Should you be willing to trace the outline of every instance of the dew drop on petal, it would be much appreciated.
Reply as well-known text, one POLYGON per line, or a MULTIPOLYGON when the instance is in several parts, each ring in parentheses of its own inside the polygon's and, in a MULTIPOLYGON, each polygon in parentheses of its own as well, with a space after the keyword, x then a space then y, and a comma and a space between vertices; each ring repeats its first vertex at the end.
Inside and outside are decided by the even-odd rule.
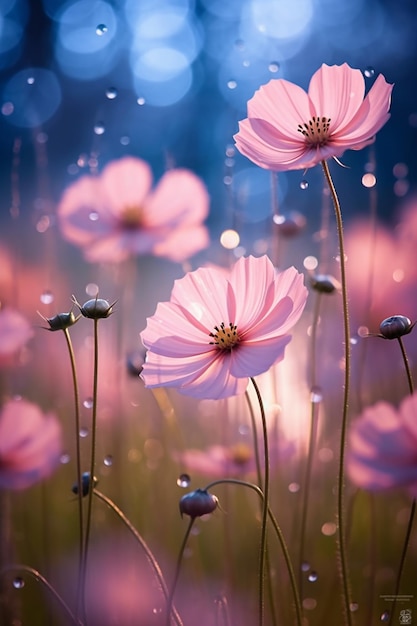
POLYGON ((303 191, 304 190, 308 189, 309 184, 307 180, 302 180, 300 183, 300 187, 303 191))
POLYGON ((271 73, 275 73, 279 71, 280 67, 279 63, 275 61, 273 61, 268 65, 268 69, 271 73))
POLYGON ((94 133, 97 135, 101 135, 105 133, 105 127, 103 123, 101 122, 99 122, 95 124, 94 129, 94 133))
POLYGON ((111 467, 113 464, 113 459, 112 455, 106 455, 104 458, 103 462, 106 467, 111 467))
POLYGON ((369 66, 365 68, 364 73, 365 77, 368 78, 372 78, 375 74, 375 69, 371 66, 369 66))
POLYGON ((106 90, 105 94, 107 98, 107 99, 112 100, 116 98, 118 94, 118 92, 116 88, 114 87, 110 87, 106 90))
POLYGON ((380 617, 380 621, 386 623, 384 622, 388 622, 390 618, 390 613, 388 611, 384 611, 381 615, 380 617))
POLYGON ((322 390, 319 386, 315 386, 311 388, 310 397, 311 401, 314 405, 320 403, 323 399, 323 395, 322 390))
POLYGON ((177 480, 177 484, 179 487, 186 488, 190 486, 191 480, 190 476, 188 474, 184 473, 185 474, 180 474, 180 475, 177 480))
POLYGON ((91 409, 93 406, 93 398, 91 397, 87 397, 83 402, 83 406, 88 409, 91 409))
POLYGON ((17 589, 22 589, 25 585, 25 581, 20 577, 15 577, 13 581, 13 587, 17 589))
POLYGON ((40 299, 40 301, 44 304, 50 304, 54 301, 54 297, 51 291, 50 290, 46 290, 41 294, 40 299))
POLYGON ((108 32, 108 27, 104 24, 98 24, 96 28, 96 34, 99 36, 101 36, 108 32))
POLYGON ((80 427, 79 436, 82 438, 86 438, 88 436, 89 432, 88 428, 84 427, 82 427, 81 429, 80 427))
POLYGON ((318 579, 318 575, 316 571, 311 571, 309 575, 308 576, 308 581, 311 582, 316 582, 318 579))
POLYGON ((236 89, 237 85, 237 83, 236 81, 231 79, 227 83, 227 87, 231 90, 232 90, 236 89))

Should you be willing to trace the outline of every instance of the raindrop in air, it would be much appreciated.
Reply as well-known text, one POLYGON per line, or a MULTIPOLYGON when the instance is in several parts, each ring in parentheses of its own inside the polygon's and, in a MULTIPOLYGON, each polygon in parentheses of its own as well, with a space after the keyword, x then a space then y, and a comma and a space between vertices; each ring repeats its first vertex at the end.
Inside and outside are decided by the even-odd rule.
POLYGON ((234 80, 229 80, 227 83, 227 87, 232 90, 236 89, 237 85, 237 82, 234 80))
POLYGON ((88 428, 84 427, 82 427, 79 432, 79 436, 82 438, 86 438, 88 436, 89 432, 88 428))
POLYGON ((308 562, 304 561, 301 565, 301 570, 304 572, 306 572, 310 570, 310 564, 308 562))
POLYGON ((365 77, 368 78, 372 78, 375 74, 375 70, 373 67, 369 66, 365 68, 364 73, 365 77))
POLYGON ((71 458, 69 454, 67 453, 62 453, 60 457, 60 463, 63 464, 67 464, 70 462, 71 458))
POLYGON ((318 580, 318 576, 317 572, 313 571, 312 570, 308 576, 308 581, 311 582, 316 582, 318 580))
POLYGON ((54 297, 51 291, 47 290, 46 290, 41 294, 40 299, 40 301, 44 304, 50 304, 54 301, 54 297))
POLYGON ((303 191, 304 190, 308 189, 309 184, 307 180, 302 180, 300 183, 300 187, 303 191))
POLYGON ((20 577, 16 577, 13 581, 13 587, 17 589, 22 589, 25 585, 24 579, 20 577))
POLYGON ((106 455, 104 458, 103 462, 106 467, 111 467, 113 463, 113 459, 112 455, 106 455))
POLYGON ((274 61, 269 64, 268 69, 271 73, 275 73, 279 71, 280 67, 279 63, 274 61))
POLYGON ((191 479, 189 475, 184 473, 179 476, 177 480, 177 485, 183 488, 188 488, 191 482, 191 479))
POLYGON ((138 105, 143 106, 145 103, 145 98, 143 97, 138 97, 137 99, 137 103, 138 105))
POLYGON ((89 220, 94 222, 98 220, 99 218, 99 214, 97 212, 93 211, 89 213, 89 220))
POLYGON ((93 402, 94 404, 93 398, 89 397, 83 401, 83 406, 88 409, 91 409, 93 406, 93 402))
POLYGON ((300 489, 300 485, 298 483, 294 482, 293 482, 289 484, 288 489, 290 492, 291 493, 298 493, 300 489))
POLYGON ((110 100, 112 100, 116 98, 118 94, 117 89, 114 87, 109 87, 106 91, 106 97, 110 100))
POLYGON ((108 27, 104 24, 99 24, 96 28, 96 34, 99 36, 101 36, 108 32, 108 27))
POLYGON ((105 127, 103 123, 101 122, 99 122, 95 124, 94 129, 94 133, 97 135, 101 135, 105 133, 105 127))
POLYGON ((27 84, 31 85, 35 83, 35 78, 32 76, 27 78, 27 84))
POLYGON ((390 613, 388 611, 384 611, 381 615, 380 617, 380 621, 383 622, 388 622, 390 618, 390 613))
POLYGON ((322 391, 320 387, 316 386, 314 386, 311 390, 310 398, 312 403, 314 404, 319 403, 322 401, 323 397, 322 391))

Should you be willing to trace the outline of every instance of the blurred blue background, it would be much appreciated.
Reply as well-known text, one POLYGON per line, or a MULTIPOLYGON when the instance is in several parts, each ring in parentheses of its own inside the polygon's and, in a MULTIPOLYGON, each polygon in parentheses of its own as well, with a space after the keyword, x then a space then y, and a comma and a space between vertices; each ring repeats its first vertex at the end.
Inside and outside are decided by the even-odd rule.
MULTIPOLYGON (((227 0, 2 0, 0 4, 1 213, 7 216, 18 188, 22 211, 43 213, 57 202, 65 186, 81 174, 128 153, 150 161, 157 179, 167 166, 189 167, 204 179, 213 198, 209 223, 215 234, 231 224, 231 210, 244 224, 260 223, 270 217, 270 176, 230 149, 238 121, 246 116, 246 102, 260 85, 281 76, 307 88, 310 77, 322 64, 347 63, 363 71, 368 88, 380 72, 395 85, 391 119, 379 134, 371 156, 377 166, 369 166, 370 152, 348 153, 342 161, 361 175, 376 168, 379 194, 379 213, 389 219, 398 203, 416 189, 417 90, 417 14, 415 0, 227 0)), ((279 175, 279 198, 285 208, 311 213, 315 202, 311 192, 321 181, 320 167, 306 174, 310 193, 300 188, 304 176, 302 171, 279 175)), ((366 210, 368 203, 367 189, 362 186, 345 208, 345 217, 366 210)), ((349 194, 351 180, 341 168, 334 168, 339 192, 349 194)))

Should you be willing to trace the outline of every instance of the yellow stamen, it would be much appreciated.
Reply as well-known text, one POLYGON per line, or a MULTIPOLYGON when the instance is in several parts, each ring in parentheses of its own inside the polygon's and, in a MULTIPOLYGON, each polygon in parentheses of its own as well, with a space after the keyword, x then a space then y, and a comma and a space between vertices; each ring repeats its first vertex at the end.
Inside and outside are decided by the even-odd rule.
POLYGON ((142 224, 142 213, 141 208, 137 206, 132 205, 130 206, 126 206, 123 210, 120 217, 120 221, 124 229, 130 229, 134 230, 140 228, 142 224))
POLYGON ((237 332, 237 326, 231 323, 227 326, 222 322, 219 326, 214 327, 215 332, 208 333, 210 334, 208 335, 214 339, 208 343, 213 345, 217 345, 221 349, 226 350, 230 350, 237 345, 240 340, 239 336, 237 332))

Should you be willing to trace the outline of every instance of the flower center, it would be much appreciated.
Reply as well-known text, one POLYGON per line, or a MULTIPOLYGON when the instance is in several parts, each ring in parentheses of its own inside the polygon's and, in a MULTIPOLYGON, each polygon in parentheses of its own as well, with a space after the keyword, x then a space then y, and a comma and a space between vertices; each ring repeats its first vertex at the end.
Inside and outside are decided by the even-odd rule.
POLYGON ((219 326, 214 327, 215 332, 208 333, 210 334, 208 335, 214 339, 208 343, 213 345, 217 345, 221 349, 229 351, 239 343, 240 339, 237 333, 237 326, 231 323, 227 326, 222 322, 219 326))
POLYGON ((234 445, 229 449, 230 460, 235 464, 239 466, 243 466, 247 464, 251 460, 253 455, 251 449, 247 444, 243 443, 238 443, 234 445))
POLYGON ((331 118, 313 116, 308 123, 299 124, 297 129, 305 138, 307 144, 311 146, 321 146, 326 144, 329 136, 329 131, 331 118))
POLYGON ((123 229, 134 230, 139 229, 142 224, 142 213, 141 208, 137 206, 131 205, 124 208, 120 216, 120 222, 123 229))

